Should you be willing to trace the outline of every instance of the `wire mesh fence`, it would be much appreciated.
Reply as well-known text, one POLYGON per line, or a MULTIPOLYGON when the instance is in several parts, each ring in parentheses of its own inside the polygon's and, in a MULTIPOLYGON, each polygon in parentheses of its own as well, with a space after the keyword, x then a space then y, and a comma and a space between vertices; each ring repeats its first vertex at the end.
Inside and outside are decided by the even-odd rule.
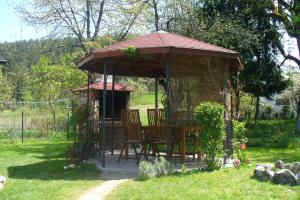
POLYGON ((59 137, 62 139, 70 139, 70 118, 68 113, 59 113, 39 112, 35 112, 31 110, 27 111, 22 111, 20 110, 16 111, 12 111, 6 110, 1 112, 0 113, 0 140, 11 140, 9 141, 18 140, 22 140, 23 142, 30 139, 39 139, 41 138, 46 139, 54 137, 59 137))

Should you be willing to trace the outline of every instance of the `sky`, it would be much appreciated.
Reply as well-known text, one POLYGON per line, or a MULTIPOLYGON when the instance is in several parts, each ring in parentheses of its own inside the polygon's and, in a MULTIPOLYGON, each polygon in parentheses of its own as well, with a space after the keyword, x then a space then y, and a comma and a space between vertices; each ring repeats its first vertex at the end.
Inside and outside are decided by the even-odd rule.
POLYGON ((33 27, 26 25, 21 19, 16 12, 13 7, 14 4, 21 4, 23 0, 0 0, 0 42, 11 42, 19 40, 23 40, 34 39, 39 38, 45 36, 41 34, 41 31, 38 31, 33 27))
MULTIPOLYGON (((36 30, 35 28, 24 23, 21 18, 18 14, 13 8, 15 4, 22 4, 22 0, 0 0, 0 42, 11 42, 19 40, 37 39, 46 35, 40 30, 36 30)), ((287 52, 294 56, 299 57, 298 51, 296 47, 296 42, 294 39, 290 38, 286 34, 285 39, 285 48, 287 52)), ((293 62, 286 62, 286 66, 290 65, 297 66, 293 62)), ((281 56, 277 59, 281 62, 284 58, 281 56)))

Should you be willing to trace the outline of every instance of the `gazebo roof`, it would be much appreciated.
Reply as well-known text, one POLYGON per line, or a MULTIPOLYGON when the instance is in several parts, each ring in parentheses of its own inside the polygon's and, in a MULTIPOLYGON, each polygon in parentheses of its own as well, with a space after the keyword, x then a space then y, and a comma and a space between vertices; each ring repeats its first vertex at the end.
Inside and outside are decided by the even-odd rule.
MULTIPOLYGON (((130 87, 119 83, 115 83, 114 86, 115 87, 114 89, 115 91, 124 92, 132 92, 134 91, 133 88, 130 87)), ((103 90, 104 86, 104 83, 101 81, 97 82, 89 85, 90 90, 91 89, 98 90, 103 90)), ((86 86, 78 88, 71 90, 74 92, 82 92, 86 91, 88 87, 86 86)), ((109 82, 107 84, 107 90, 110 91, 112 90, 112 84, 113 83, 109 82)))
POLYGON ((163 31, 159 31, 151 34, 136 38, 131 40, 123 41, 113 45, 97 50, 80 60, 77 64, 79 68, 100 73, 103 73, 102 64, 105 59, 108 67, 108 74, 125 75, 143 75, 153 77, 157 76, 155 74, 151 74, 153 70, 157 72, 161 71, 162 66, 154 67, 154 65, 162 64, 160 60, 165 60, 167 54, 176 54, 197 55, 212 56, 224 58, 230 60, 233 66, 239 68, 243 68, 239 58, 239 53, 229 49, 206 43, 205 42, 189 38, 179 35, 163 31), (148 58, 136 59, 128 58, 127 53, 123 50, 129 47, 135 47, 139 55, 149 56, 148 58), (150 57, 152 54, 152 60, 150 57), (112 68, 118 68, 115 70, 112 68))

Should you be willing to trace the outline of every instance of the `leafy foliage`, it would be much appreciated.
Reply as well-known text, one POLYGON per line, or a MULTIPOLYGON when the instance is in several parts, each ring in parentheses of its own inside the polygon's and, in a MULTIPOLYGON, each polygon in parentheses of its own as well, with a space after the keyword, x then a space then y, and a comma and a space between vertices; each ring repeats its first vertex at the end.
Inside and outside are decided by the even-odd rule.
POLYGON ((218 157, 223 154, 224 137, 225 135, 224 110, 223 106, 217 103, 211 102, 203 102, 195 109, 196 117, 197 122, 201 128, 200 146, 201 152, 205 154, 204 161, 207 166, 207 169, 210 170, 218 169, 221 163, 218 157))
POLYGON ((162 156, 158 158, 156 157, 153 164, 150 162, 146 161, 142 161, 139 165, 139 174, 138 176, 139 180, 146 180, 152 177, 156 176, 156 177, 169 175, 173 173, 174 172, 174 168, 173 164, 168 161, 163 157, 162 156))

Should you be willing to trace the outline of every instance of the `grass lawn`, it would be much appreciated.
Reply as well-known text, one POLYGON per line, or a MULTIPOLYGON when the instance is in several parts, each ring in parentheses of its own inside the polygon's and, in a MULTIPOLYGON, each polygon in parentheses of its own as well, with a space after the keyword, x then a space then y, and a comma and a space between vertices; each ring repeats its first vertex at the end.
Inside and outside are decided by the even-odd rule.
POLYGON ((48 142, 30 142, 32 143, 19 144, 0 144, 0 175, 7 177, 7 183, 5 188, 0 193, 0 199, 11 200, 39 200, 72 199, 76 199, 87 190, 101 183, 101 175, 95 166, 87 164, 81 165, 80 169, 70 170, 64 170, 63 166, 67 164, 64 153, 67 145, 67 143, 48 142))
POLYGON ((256 163, 274 162, 275 160, 280 159, 286 162, 300 161, 300 148, 287 149, 255 148, 251 148, 248 150, 253 162, 252 167, 245 167, 238 169, 225 169, 213 172, 202 172, 157 178, 154 178, 147 181, 139 181, 133 180, 124 184, 114 191, 109 197, 109 199, 181 199, 256 199, 300 199, 300 186, 295 187, 278 185, 268 182, 260 182, 251 178, 255 164, 256 163))

